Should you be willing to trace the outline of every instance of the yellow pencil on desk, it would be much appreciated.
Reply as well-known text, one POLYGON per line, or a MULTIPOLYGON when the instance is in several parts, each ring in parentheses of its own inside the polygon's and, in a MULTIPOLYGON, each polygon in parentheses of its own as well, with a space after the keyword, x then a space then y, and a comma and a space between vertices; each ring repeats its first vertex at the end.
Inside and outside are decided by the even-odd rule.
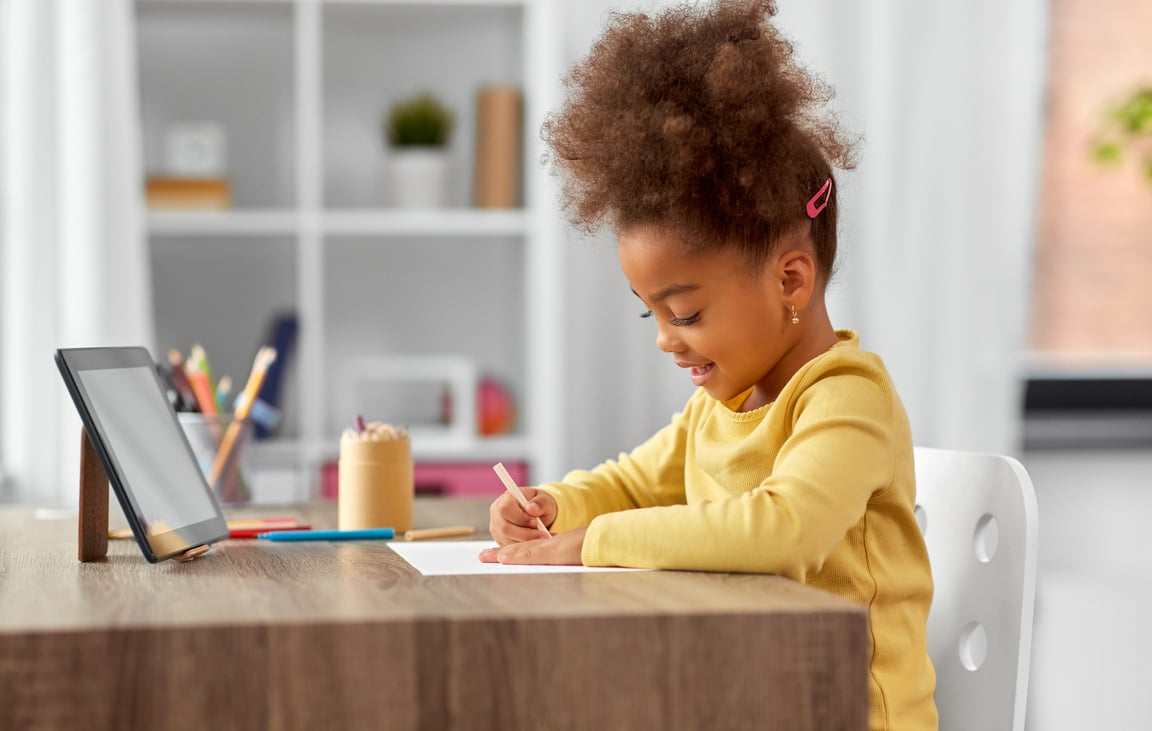
MULTIPOLYGON (((528 501, 524 494, 516 484, 502 463, 497 463, 492 467, 506 488, 514 497, 523 508, 527 507, 528 501)), ((539 529, 550 536, 551 534, 538 516, 536 522, 539 529)))
POLYGON ((470 536, 475 533, 475 529, 471 526, 452 526, 448 527, 423 529, 417 529, 409 530, 404 533, 404 538, 409 541, 437 539, 470 536))

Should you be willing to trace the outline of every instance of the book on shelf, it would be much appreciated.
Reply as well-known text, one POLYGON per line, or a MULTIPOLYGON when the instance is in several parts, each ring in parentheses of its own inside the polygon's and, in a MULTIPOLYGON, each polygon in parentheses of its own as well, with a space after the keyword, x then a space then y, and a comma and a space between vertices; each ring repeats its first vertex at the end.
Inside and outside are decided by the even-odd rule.
POLYGON ((146 199, 148 208, 152 210, 225 210, 231 208, 231 194, 229 181, 224 178, 200 178, 153 176, 148 179, 146 185, 146 199))
POLYGON ((476 207, 490 209, 514 208, 519 204, 521 159, 522 97, 519 89, 512 86, 485 86, 478 91, 476 103, 476 147, 473 192, 473 202, 476 207))
POLYGON ((298 319, 295 312, 281 312, 274 316, 264 340, 264 344, 275 349, 277 356, 269 367, 264 380, 257 394, 257 403, 266 405, 275 418, 255 423, 255 438, 266 439, 276 434, 282 406, 281 401, 285 372, 292 357, 298 328, 298 319))

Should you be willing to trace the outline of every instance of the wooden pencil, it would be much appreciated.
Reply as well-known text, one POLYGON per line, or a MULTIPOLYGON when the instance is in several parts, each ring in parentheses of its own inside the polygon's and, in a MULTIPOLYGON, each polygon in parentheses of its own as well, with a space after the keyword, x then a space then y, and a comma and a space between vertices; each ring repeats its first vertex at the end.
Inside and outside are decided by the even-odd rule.
MULTIPOLYGON (((511 493, 521 506, 526 508, 528 501, 524 494, 516 484, 502 463, 497 463, 492 467, 508 491, 511 493)), ((536 522, 539 529, 545 533, 550 535, 549 531, 538 516, 536 522)))
POLYGON ((276 352, 272 347, 264 346, 259 349, 254 360, 252 369, 238 405, 221 442, 212 466, 208 484, 215 485, 230 459, 242 427, 249 414, 269 367, 276 357, 276 352))
POLYGON ((474 535, 475 529, 470 526, 452 526, 448 527, 425 529, 417 529, 409 530, 404 533, 404 538, 410 541, 460 537, 474 535))

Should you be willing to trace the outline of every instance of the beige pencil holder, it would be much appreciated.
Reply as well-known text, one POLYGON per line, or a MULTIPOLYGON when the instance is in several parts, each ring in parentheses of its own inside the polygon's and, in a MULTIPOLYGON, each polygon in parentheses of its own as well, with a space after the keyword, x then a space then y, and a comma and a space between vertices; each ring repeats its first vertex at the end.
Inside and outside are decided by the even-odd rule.
POLYGON ((338 528, 344 530, 390 527, 398 533, 411 529, 414 497, 413 466, 410 443, 406 433, 402 438, 374 439, 354 434, 347 434, 341 439, 338 469, 338 528))

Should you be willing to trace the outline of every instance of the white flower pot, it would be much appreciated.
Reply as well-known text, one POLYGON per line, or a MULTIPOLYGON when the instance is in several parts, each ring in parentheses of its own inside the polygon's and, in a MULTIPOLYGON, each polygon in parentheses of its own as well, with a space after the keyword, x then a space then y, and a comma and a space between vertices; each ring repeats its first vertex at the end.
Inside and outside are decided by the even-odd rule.
POLYGON ((387 162, 389 199, 392 205, 402 208, 435 208, 444 207, 448 156, 445 149, 428 147, 408 147, 404 148, 391 148, 387 162))

